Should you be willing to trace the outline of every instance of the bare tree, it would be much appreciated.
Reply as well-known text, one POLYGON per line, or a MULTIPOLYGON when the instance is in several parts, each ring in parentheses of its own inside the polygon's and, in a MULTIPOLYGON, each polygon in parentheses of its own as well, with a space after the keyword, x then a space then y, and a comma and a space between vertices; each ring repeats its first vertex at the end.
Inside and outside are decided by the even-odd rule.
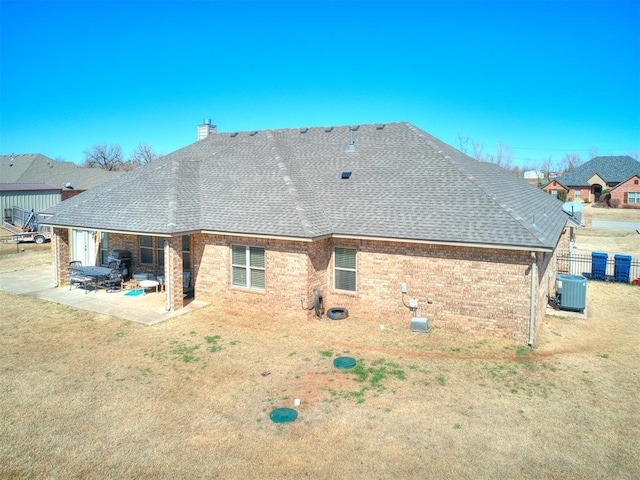
POLYGON ((161 156, 148 144, 143 142, 138 144, 128 160, 135 165, 144 165, 152 162, 161 156))
POLYGON ((85 158, 85 166, 96 168, 100 168, 109 171, 116 171, 122 169, 123 165, 122 149, 120 145, 112 144, 100 144, 92 147, 91 149, 84 152, 85 158))
POLYGON ((507 170, 512 170, 513 154, 511 148, 500 141, 498 141, 497 146, 497 152, 494 161, 497 165, 507 170))
POLYGON ((573 152, 567 152, 563 157, 560 162, 561 167, 564 173, 570 172, 583 163, 579 153, 573 152))
POLYGON ((588 156, 589 160, 590 160, 598 156, 598 148, 594 146, 593 146, 591 147, 590 147, 588 152, 589 158, 588 156))
POLYGON ((473 139, 472 144, 473 156, 476 160, 481 161, 487 161, 487 159, 483 152, 484 148, 483 144, 473 139))
POLYGON ((539 169, 543 176, 542 180, 541 181, 546 179, 547 181, 550 177, 550 174, 552 170, 552 158, 553 157, 549 156, 548 157, 542 160, 539 169))

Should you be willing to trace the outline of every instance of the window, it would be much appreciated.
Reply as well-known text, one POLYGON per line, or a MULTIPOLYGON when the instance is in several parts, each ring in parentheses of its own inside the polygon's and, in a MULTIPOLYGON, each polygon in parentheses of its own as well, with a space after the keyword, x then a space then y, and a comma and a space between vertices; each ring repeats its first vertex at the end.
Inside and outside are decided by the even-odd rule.
POLYGON ((183 269, 187 271, 191 269, 190 246, 190 236, 185 234, 182 238, 182 249, 183 269))
POLYGON ((336 247, 334 251, 334 289, 341 290, 356 292, 356 250, 347 248, 336 247))
POLYGON ((554 189, 555 190, 551 190, 551 195, 553 198, 557 198, 558 196, 558 190, 554 189))
POLYGON ((244 246, 232 245, 232 284, 235 286, 244 287, 253 289, 264 290, 265 286, 265 248, 244 246))
POLYGON ((580 198, 581 196, 581 190, 574 190, 574 197, 576 198, 580 198))
POLYGON ((160 268, 164 266, 164 251, 165 239, 162 237, 157 237, 156 240, 156 252, 157 264, 160 268))
POLYGON ((640 204, 640 192, 628 192, 627 197, 627 203, 632 204, 640 204))
POLYGON ((140 236, 140 262, 143 264, 153 264, 153 249, 154 251, 153 242, 153 237, 149 236, 140 236))
POLYGON ((100 265, 108 265, 109 250, 108 249, 108 233, 104 232, 101 232, 100 249, 100 265))

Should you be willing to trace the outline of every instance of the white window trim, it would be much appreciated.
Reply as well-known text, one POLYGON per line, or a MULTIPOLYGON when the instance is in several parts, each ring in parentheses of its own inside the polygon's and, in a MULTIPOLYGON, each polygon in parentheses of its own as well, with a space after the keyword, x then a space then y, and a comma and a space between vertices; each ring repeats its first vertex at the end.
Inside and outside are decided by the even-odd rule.
POLYGON ((249 245, 233 244, 231 247, 231 283, 232 287, 237 288, 251 289, 257 291, 266 291, 266 249, 263 247, 249 245), (263 251, 265 267, 257 267, 250 264, 250 248, 261 248, 263 251), (259 270, 265 272, 265 287, 255 287, 251 285, 251 270, 259 270), (233 272, 234 268, 244 268, 246 271, 246 275, 247 285, 237 285, 233 283, 233 272), (233 264, 233 247, 245 247, 245 265, 233 264))
POLYGON ((358 289, 358 267, 357 250, 352 247, 347 247, 335 246, 333 253, 333 286, 334 290, 344 292, 353 293, 357 293, 358 289), (355 261, 356 265, 354 269, 349 268, 339 267, 336 266, 336 249, 341 248, 347 250, 351 250, 355 252, 355 261), (355 290, 347 290, 341 289, 336 286, 336 282, 337 278, 336 271, 354 272, 355 276, 355 290))

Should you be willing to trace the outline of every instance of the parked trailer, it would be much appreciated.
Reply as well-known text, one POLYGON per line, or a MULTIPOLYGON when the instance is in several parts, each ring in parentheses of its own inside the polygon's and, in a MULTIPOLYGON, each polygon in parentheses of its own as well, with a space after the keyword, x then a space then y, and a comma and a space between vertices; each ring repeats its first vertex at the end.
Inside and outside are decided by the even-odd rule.
POLYGON ((14 243, 27 242, 33 242, 37 244, 41 244, 50 240, 52 235, 49 227, 39 227, 38 216, 32 209, 30 213, 15 206, 12 210, 11 218, 5 218, 2 226, 10 232, 14 243))

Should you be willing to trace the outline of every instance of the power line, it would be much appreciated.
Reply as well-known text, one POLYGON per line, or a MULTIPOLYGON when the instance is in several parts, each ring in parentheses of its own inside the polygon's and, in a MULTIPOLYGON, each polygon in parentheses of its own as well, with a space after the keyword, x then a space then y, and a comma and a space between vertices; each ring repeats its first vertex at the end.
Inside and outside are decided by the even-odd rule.
POLYGON ((631 151, 638 150, 638 147, 634 148, 606 148, 596 147, 583 149, 567 148, 550 148, 528 147, 508 147, 514 150, 524 150, 547 151, 561 151, 565 152, 578 151, 587 151, 585 152, 594 151, 631 151))

